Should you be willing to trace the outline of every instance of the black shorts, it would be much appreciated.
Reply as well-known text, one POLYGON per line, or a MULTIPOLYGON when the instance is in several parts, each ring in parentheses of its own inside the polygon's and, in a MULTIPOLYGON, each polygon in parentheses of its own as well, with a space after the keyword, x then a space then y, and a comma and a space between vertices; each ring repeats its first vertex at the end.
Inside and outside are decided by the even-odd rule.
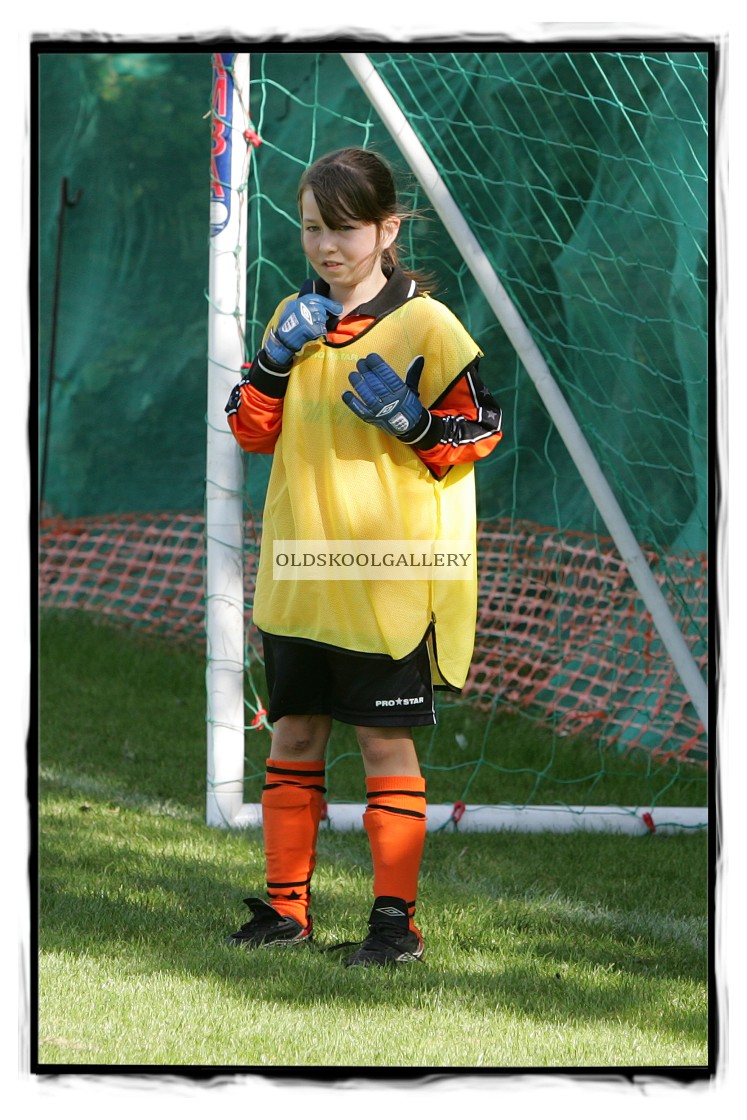
POLYGON ((407 727, 436 724, 428 637, 412 653, 399 661, 385 656, 359 654, 262 633, 266 676, 269 695, 268 719, 271 724, 283 716, 326 714, 338 721, 359 726, 407 727))

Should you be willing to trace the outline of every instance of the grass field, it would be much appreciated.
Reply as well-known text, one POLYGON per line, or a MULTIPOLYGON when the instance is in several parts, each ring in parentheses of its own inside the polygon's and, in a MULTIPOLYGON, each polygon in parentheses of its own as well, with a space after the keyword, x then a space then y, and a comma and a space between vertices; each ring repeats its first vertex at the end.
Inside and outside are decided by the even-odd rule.
MULTIPOLYGON (((424 962, 394 971, 346 970, 327 945, 363 936, 370 903, 370 864, 365 834, 321 831, 315 888, 316 946, 248 954, 226 949, 223 938, 245 920, 244 895, 264 891, 260 835, 208 829, 204 822, 205 782, 204 664, 201 654, 68 614, 44 617, 40 633, 40 698, 38 1062, 42 1067, 154 1067, 418 1069, 683 1069, 696 1074, 709 1064, 708 836, 647 836, 433 833, 428 836, 417 914, 428 946, 424 962)), ((335 791, 339 797, 361 800, 361 773, 344 740, 335 746, 335 791)), ((521 745, 530 730, 523 720, 518 755, 505 754, 500 801, 523 757, 541 757, 543 733, 521 745)), ((672 793, 672 776, 645 775, 680 804, 704 787, 683 777, 680 799, 672 793)), ((425 745, 435 764, 434 783, 452 797, 447 761, 425 745)), ((581 789, 569 758, 584 747, 576 743, 562 761, 564 780, 581 789)), ((615 766, 605 767, 603 801, 615 790, 615 766)), ((633 774, 626 765, 621 792, 631 793, 633 774)), ((252 762, 260 770, 265 744, 253 749, 252 762)))

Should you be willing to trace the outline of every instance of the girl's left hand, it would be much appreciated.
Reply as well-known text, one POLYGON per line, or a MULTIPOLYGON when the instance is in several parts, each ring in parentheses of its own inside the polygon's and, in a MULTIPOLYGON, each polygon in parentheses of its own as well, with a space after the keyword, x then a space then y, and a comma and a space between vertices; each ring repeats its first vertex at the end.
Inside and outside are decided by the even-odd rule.
POLYGON ((408 435, 422 419, 425 411, 418 398, 418 385, 425 361, 420 355, 408 367, 405 382, 378 354, 371 354, 359 361, 355 370, 348 377, 358 396, 349 389, 342 394, 343 401, 361 420, 374 425, 400 439, 408 435))

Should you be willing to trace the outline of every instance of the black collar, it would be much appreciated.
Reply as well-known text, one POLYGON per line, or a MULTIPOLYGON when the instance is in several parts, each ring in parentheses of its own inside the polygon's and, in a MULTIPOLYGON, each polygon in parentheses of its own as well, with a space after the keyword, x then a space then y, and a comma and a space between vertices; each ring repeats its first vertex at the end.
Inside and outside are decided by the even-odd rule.
MULTIPOLYGON (((367 316, 376 319, 394 310, 419 292, 416 285, 400 268, 395 268, 389 276, 385 285, 373 299, 356 307, 350 314, 367 316)), ((305 282, 300 292, 311 291, 328 297, 330 292, 329 284, 321 279, 305 282)))

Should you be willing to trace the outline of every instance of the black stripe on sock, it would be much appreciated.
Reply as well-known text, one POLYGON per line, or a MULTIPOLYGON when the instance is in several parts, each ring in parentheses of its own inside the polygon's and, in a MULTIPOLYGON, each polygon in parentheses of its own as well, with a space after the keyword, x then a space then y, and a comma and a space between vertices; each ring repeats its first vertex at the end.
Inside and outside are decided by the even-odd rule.
POLYGON ((283 787, 293 788, 305 790, 314 790, 323 794, 327 792, 326 787, 314 784, 310 785, 306 784, 300 784, 296 782, 279 781, 277 782, 267 783, 262 786, 263 791, 275 789, 283 787))
POLYGON ((266 767, 266 772, 281 775, 309 777, 325 777, 325 766, 317 770, 299 770, 291 767, 279 766, 274 766, 270 763, 266 767))
POLYGON ((396 807, 381 805, 369 805, 366 812, 385 812, 393 814, 402 815, 419 820, 426 820, 426 814, 406 809, 396 807))
POLYGON ((367 799, 378 798, 392 796, 407 796, 417 798, 424 800, 426 796, 425 792, 419 792, 407 790, 385 790, 383 791, 375 791, 367 793, 367 799))
POLYGON ((295 882, 274 882, 266 881, 267 888, 277 890, 310 885, 311 879, 307 878, 306 880, 295 882))

